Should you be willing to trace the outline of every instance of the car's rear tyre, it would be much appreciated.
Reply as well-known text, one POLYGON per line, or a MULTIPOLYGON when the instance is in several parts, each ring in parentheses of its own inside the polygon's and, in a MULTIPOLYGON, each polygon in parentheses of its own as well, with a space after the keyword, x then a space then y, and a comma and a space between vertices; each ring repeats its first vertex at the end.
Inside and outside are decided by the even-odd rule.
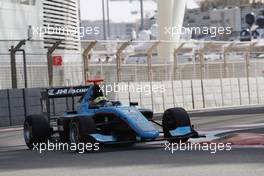
POLYGON ((58 118, 57 123, 59 130, 60 141, 65 143, 69 143, 70 142, 69 135, 69 120, 65 118, 61 117, 62 118, 58 118))
POLYGON ((24 125, 24 138, 25 142, 29 149, 31 149, 35 146, 32 144, 42 143, 46 143, 50 137, 51 135, 51 131, 50 126, 47 119, 42 115, 30 115, 25 118, 24 125))
POLYGON ((72 119, 69 125, 69 137, 70 143, 74 143, 77 144, 81 142, 84 143, 88 143, 88 142, 92 143, 96 142, 88 135, 91 134, 96 133, 96 125, 92 118, 90 117, 77 117, 79 118, 72 119))
MULTIPOLYGON (((162 121, 164 136, 166 138, 170 138, 172 137, 169 131, 172 130, 176 129, 177 127, 190 126, 191 126, 191 124, 189 116, 187 112, 182 108, 170 108, 172 109, 168 109, 164 112, 162 121)), ((187 142, 189 138, 184 138, 180 139, 172 139, 168 140, 169 142, 174 143, 183 143, 187 142)))

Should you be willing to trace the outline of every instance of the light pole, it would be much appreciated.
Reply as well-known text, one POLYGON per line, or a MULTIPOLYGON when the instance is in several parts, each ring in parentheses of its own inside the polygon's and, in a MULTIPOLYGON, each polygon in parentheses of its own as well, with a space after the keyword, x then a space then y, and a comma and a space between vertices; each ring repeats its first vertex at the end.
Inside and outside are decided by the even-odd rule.
POLYGON ((102 9, 103 23, 103 28, 104 40, 106 40, 106 29, 105 16, 105 2, 106 1, 102 0, 102 9))
POLYGON ((141 23, 140 30, 144 30, 144 17, 143 4, 143 0, 140 0, 140 5, 141 19, 141 23))
POLYGON ((109 39, 111 34, 110 27, 110 17, 109 12, 110 14, 109 9, 109 0, 106 0, 107 4, 106 3, 107 7, 107 31, 108 37, 109 39))

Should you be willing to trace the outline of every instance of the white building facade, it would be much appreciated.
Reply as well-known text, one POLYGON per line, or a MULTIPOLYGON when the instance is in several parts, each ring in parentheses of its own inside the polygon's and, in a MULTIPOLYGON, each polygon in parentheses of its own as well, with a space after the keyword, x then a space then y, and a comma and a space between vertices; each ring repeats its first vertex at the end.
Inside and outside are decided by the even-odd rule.
MULTIPOLYGON (((27 62, 33 63, 36 65, 46 64, 47 60, 47 55, 46 55, 48 48, 52 46, 56 41, 61 40, 62 42, 54 52, 53 55, 60 55, 63 59, 63 63, 62 67, 54 70, 54 76, 59 73, 60 81, 61 83, 66 81, 70 84, 79 84, 82 79, 81 68, 72 68, 77 70, 72 70, 76 75, 69 74, 63 67, 66 68, 69 63, 76 63, 81 64, 82 61, 80 51, 80 31, 79 24, 80 26, 79 11, 79 0, 0 0, 0 57, 1 62, 10 60, 9 51, 11 45, 16 45, 19 40, 26 40, 30 38, 31 40, 26 42, 26 45, 22 47, 26 51, 27 57, 27 62)), ((17 62, 21 62, 20 56, 17 56, 17 62)), ((47 85, 41 83, 38 85, 47 85)), ((5 69, 1 69, 0 72, 4 70, 5 69)), ((37 77, 31 79, 38 79, 37 77)), ((18 78, 19 76, 19 70, 18 72, 18 78)))
MULTIPOLYGON (((30 26, 32 27, 33 37, 32 39, 39 40, 57 40, 59 39, 68 41, 62 45, 64 49, 78 50, 80 45, 79 36, 79 5, 78 0, 14 0, 7 1, 5 0, 0 0, 0 15, 1 19, 0 28, 0 40, 11 40, 28 39, 28 30, 30 26), (50 30, 48 32, 48 26, 50 30)), ((44 46, 50 46, 46 41, 44 46)))

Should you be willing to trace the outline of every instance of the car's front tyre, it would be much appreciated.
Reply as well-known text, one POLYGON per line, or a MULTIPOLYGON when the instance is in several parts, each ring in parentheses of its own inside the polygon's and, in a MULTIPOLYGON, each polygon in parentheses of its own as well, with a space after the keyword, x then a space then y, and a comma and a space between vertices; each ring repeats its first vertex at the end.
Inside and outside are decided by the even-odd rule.
MULTIPOLYGON (((173 130, 177 128, 178 127, 191 126, 191 124, 189 116, 185 109, 181 108, 170 108, 165 111, 163 115, 162 123, 164 135, 165 138, 170 138, 174 137, 170 134, 170 130, 173 130)), ((168 141, 172 143, 183 143, 187 142, 189 138, 183 138, 181 139, 169 139, 168 141)))

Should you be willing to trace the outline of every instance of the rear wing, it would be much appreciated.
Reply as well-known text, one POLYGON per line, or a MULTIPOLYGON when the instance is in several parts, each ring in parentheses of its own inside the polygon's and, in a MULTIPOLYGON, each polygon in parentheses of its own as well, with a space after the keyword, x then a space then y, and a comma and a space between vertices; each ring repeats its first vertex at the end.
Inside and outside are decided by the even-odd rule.
POLYGON ((74 112, 75 110, 75 96, 76 98, 84 96, 90 87, 92 85, 88 85, 86 86, 64 87, 52 88, 44 89, 41 93, 41 102, 42 112, 48 119, 49 120, 53 117, 55 118, 63 112, 70 111, 70 112, 74 112), (62 98, 60 99, 66 98, 64 99, 65 103, 65 106, 61 107, 62 106, 59 107, 57 103, 55 101, 56 98, 62 98), (62 112, 58 114, 57 112, 57 108, 61 110, 62 108, 62 112))
POLYGON ((50 88, 46 90, 47 94, 47 97, 49 98, 53 98, 70 97, 81 96, 85 95, 85 94, 89 88, 91 86, 89 85, 87 86, 70 87, 53 88, 50 88))

